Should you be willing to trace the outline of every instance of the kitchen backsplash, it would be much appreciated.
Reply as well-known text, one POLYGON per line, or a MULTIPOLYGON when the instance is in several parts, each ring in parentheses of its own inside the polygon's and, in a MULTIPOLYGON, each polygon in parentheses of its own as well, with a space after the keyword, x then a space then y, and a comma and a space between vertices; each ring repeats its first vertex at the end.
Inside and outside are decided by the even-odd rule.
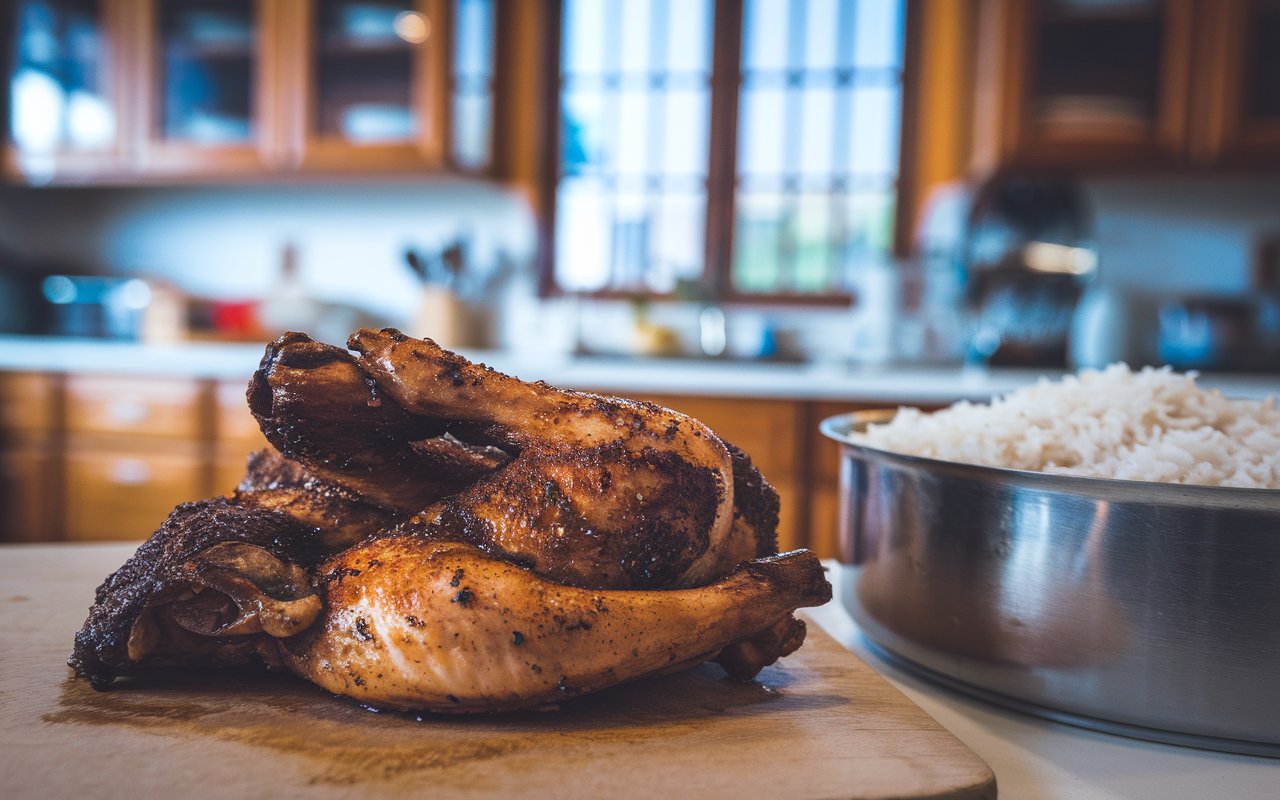
MULTIPOLYGON (((27 256, 107 272, 163 277, 196 294, 227 300, 261 298, 279 281, 282 248, 294 244, 302 282, 318 299, 355 306, 385 324, 412 325, 421 284, 404 264, 406 246, 434 253, 461 234, 468 238, 470 261, 486 269, 503 260, 516 275, 495 290, 488 344, 556 351, 577 347, 598 352, 624 352, 635 346, 634 310, 623 302, 538 301, 532 296, 536 235, 533 217, 516 194, 487 183, 439 178, 428 183, 360 183, 150 188, 0 188, 0 243, 27 256)), ((1280 234, 1280 189, 1269 179, 1183 177, 1092 181, 1086 183, 1096 216, 1101 281, 1127 289, 1238 294, 1249 289, 1258 243, 1280 234)), ((779 307, 729 309, 725 329, 730 354, 747 356, 772 348, 824 360, 854 357, 857 311, 779 307)), ((649 321, 670 331, 679 350, 697 353, 700 306, 657 302, 648 311, 649 321)))

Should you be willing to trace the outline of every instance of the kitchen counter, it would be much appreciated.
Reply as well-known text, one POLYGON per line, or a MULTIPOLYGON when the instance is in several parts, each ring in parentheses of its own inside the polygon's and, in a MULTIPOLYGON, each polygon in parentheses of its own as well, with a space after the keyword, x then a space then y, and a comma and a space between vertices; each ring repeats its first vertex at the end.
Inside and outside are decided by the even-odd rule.
MULTIPOLYGON (((527 380, 544 380, 554 385, 621 394, 657 394, 842 401, 871 404, 880 402, 943 405, 962 399, 980 400, 1021 387, 1043 375, 1058 377, 1060 372, 1013 369, 974 369, 891 366, 872 368, 830 362, 804 364, 687 359, 664 359, 548 354, 525 354, 496 350, 464 350, 463 355, 527 380)), ((21 336, 0 336, 0 370, 16 370, 180 376, 226 380, 247 380, 262 356, 263 345, 196 342, 158 345, 21 336)), ((1200 381, 1233 396, 1260 398, 1280 393, 1280 375, 1209 374, 1200 381)))
MULTIPOLYGON (((806 612, 839 641, 873 667, 987 762, 995 772, 1001 797, 1023 800, 1115 800, 1157 797, 1172 800, 1226 797, 1241 800, 1280 797, 1280 761, 1255 757, 1235 756, 1130 740, 1029 717, 975 701, 907 675, 868 652, 855 624, 841 606, 834 603, 806 612)), ((60 686, 68 673, 61 667, 62 642, 68 642, 92 598, 93 585, 127 558, 134 545, 122 544, 0 545, 0 609, 6 628, 32 642, 48 642, 38 660, 52 664, 46 679, 60 686), (38 597, 22 575, 41 575, 41 589, 50 597, 38 597), (50 605, 51 597, 64 598, 50 605)), ((17 798, 50 796, 25 766, 51 755, 35 742, 25 745, 15 739, 15 745, 0 751, 0 769, 6 777, 6 796, 17 798)), ((135 763, 141 786, 163 771, 167 747, 178 746, 157 731, 144 737, 122 736, 116 758, 122 764, 135 763)), ((69 752, 58 780, 84 797, 136 797, 125 770, 109 781, 78 772, 74 754, 69 752)), ((0 691, 0 712, 17 715, 44 714, 43 719, 91 727, 102 722, 56 708, 29 709, 29 700, 20 693, 0 691)), ((207 741, 210 761, 244 753, 236 748, 254 741, 230 736, 207 741)), ((187 782, 173 789, 191 797, 220 795, 217 783, 187 782)), ((19 663, 10 652, 0 652, 0 663, 7 672, 19 663)), ((838 587, 845 574, 832 563, 831 577, 838 587)), ((280 755, 280 770, 289 769, 288 759, 280 755)), ((37 672, 16 677, 43 680, 37 672)), ((147 729, 144 716, 134 724, 147 729)))
MULTIPOLYGON (((1004 709, 928 682, 888 661, 870 649, 857 624, 837 600, 808 612, 824 629, 903 692, 988 763, 996 775, 1000 797, 1022 800, 1201 800, 1205 798, 1232 798, 1236 800, 1272 800, 1280 796, 1280 759, 1235 755, 1130 739, 1075 727, 1004 709)), ((828 573, 839 599, 848 568, 832 563, 828 573)))

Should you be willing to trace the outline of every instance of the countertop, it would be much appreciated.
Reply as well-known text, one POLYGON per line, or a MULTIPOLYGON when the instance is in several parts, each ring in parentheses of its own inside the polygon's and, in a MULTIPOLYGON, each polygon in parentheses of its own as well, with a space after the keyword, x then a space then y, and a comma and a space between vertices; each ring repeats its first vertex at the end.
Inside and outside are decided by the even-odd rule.
MULTIPOLYGON (((1273 800, 1280 797, 1280 759, 1228 754, 1137 740, 1083 729, 1005 709, 923 680, 879 656, 869 645, 854 620, 836 599, 809 614, 832 636, 876 670, 988 763, 996 775, 1000 797, 1029 800, 1202 800, 1206 798, 1231 798, 1235 800, 1273 800)), ((849 580, 847 569, 829 561, 829 575, 839 599, 843 581, 849 580)))
MULTIPOLYGON (((619 394, 662 394, 842 401, 853 403, 893 403, 944 405, 961 399, 982 400, 1024 386, 1042 376, 1057 378, 1061 372, 1014 369, 973 369, 899 366, 865 367, 833 362, 799 364, 698 359, 662 359, 517 352, 501 350, 462 350, 464 356, 525 380, 544 380, 553 385, 619 394)), ((151 344, 22 336, 0 336, 0 370, 38 370, 62 372, 181 376, 222 380, 247 380, 263 354, 262 344, 189 343, 151 344)), ((1280 375, 1213 374, 1201 376, 1200 384, 1222 389, 1227 395, 1260 399, 1280 393, 1280 375)))
MULTIPOLYGON (((897 687, 983 759, 995 772, 1001 797, 1022 800, 1112 800, 1146 798, 1173 800, 1219 797, 1240 799, 1280 797, 1280 761, 1256 757, 1236 756, 1131 740, 1030 717, 979 702, 907 675, 868 651, 855 623, 836 602, 807 613, 827 631, 897 687)), ((6 623, 24 629, 51 624, 64 627, 67 641, 91 600, 94 582, 127 559, 135 544, 0 545, 0 575, 6 568, 47 576, 48 585, 66 597, 79 597, 75 608, 59 608, 57 613, 36 620, 11 615, 6 623)), ((35 598, 15 596, 8 585, 0 584, 0 613, 17 616, 35 598)), ((21 778, 23 754, 21 747, 0 753, 0 768, 5 775, 21 778)), ((119 796, 124 786, 94 782, 93 776, 83 776, 84 796, 119 796)), ((153 759, 164 759, 163 739, 144 752, 120 755, 142 759, 140 770, 153 759)), ((18 781, 6 784, 18 797, 43 796, 37 787, 18 781)), ((0 687, 0 705, 21 705, 25 699, 0 687)), ((190 796, 218 793, 201 791, 200 785, 185 785, 174 789, 190 796)), ((837 592, 845 574, 839 566, 829 564, 837 592)), ((48 675, 50 681, 61 683, 67 674, 59 668, 48 675)), ((0 651, 0 670, 5 670, 10 655, 0 651)), ((210 747, 229 747, 225 742, 210 742, 210 747)), ((74 758, 69 760, 66 769, 75 770, 74 758)))

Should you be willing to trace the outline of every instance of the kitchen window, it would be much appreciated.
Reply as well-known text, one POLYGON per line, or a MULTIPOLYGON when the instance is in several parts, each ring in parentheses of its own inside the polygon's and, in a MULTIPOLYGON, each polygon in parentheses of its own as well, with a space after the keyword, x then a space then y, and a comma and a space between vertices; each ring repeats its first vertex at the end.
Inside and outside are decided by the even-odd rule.
POLYGON ((561 4, 553 257, 549 273, 551 290, 604 294, 692 296, 728 300, 812 299, 848 295, 849 276, 863 263, 886 259, 892 245, 898 171, 906 0, 566 0, 561 4))

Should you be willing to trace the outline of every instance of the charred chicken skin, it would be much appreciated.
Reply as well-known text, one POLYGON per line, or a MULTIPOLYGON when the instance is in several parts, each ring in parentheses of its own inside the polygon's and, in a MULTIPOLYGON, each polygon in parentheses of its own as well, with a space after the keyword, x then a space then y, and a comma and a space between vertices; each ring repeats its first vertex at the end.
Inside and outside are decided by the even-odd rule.
POLYGON ((100 589, 69 663, 101 689, 119 676, 190 663, 237 664, 257 659, 290 670, 330 691, 377 706, 450 712, 495 711, 542 706, 636 678, 717 659, 731 675, 745 679, 802 644, 805 626, 791 612, 829 600, 831 590, 813 553, 776 553, 777 495, 745 456, 696 420, 658 406, 525 383, 393 330, 361 330, 348 342, 351 352, 290 333, 270 344, 248 390, 249 405, 274 449, 253 455, 241 486, 227 498, 182 506, 100 589))

